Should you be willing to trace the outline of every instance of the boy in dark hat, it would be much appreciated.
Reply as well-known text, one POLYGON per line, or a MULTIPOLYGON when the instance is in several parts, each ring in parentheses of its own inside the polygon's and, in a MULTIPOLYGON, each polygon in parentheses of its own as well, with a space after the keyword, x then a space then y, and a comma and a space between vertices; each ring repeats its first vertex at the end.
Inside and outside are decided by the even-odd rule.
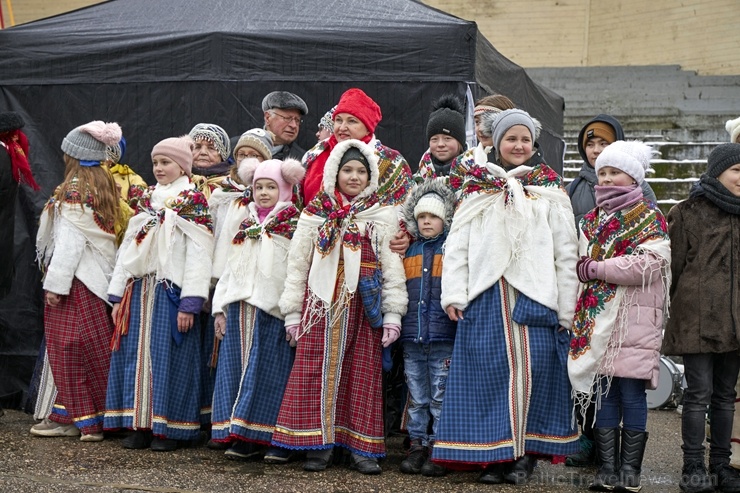
POLYGON ((444 95, 433 104, 427 127, 427 136, 429 144, 429 148, 421 158, 418 169, 414 176, 415 181, 420 183, 428 179, 439 177, 448 177, 454 159, 463 153, 466 148, 466 134, 463 104, 454 95, 444 95))

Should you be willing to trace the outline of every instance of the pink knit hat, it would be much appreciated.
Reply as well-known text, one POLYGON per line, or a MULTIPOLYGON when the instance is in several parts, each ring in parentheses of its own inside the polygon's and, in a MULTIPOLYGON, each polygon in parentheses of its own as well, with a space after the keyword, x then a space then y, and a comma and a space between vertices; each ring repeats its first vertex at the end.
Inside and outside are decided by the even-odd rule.
POLYGON ((152 158, 156 155, 163 155, 171 159, 178 164, 187 176, 191 176, 193 161, 193 153, 194 141, 187 135, 184 136, 168 138, 163 140, 154 146, 151 153, 152 158))
POLYGON ((282 161, 276 159, 268 160, 261 162, 254 158, 247 158, 241 162, 238 169, 238 173, 243 182, 251 186, 258 180, 264 178, 272 180, 277 183, 279 191, 279 196, 278 200, 281 202, 291 202, 293 185, 299 183, 305 175, 305 170, 299 161, 295 159, 289 158, 282 161))

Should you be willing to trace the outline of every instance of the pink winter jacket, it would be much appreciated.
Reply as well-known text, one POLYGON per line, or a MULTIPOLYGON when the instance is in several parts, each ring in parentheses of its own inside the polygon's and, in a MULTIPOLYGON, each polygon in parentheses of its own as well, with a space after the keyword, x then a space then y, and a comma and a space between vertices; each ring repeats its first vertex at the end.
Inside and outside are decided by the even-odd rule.
POLYGON ((619 352, 614 360, 614 376, 646 380, 646 388, 655 389, 658 383, 664 307, 664 287, 659 270, 661 261, 658 257, 651 254, 642 254, 637 256, 622 256, 597 262, 596 277, 610 283, 627 286, 625 299, 632 300, 628 308, 628 330, 619 352), (643 272, 647 278, 652 270, 653 283, 643 287, 643 272))

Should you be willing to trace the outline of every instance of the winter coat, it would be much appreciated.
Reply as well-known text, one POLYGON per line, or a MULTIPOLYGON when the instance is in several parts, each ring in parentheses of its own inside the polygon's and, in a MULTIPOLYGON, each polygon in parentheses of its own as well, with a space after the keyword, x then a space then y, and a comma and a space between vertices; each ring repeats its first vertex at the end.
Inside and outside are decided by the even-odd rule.
POLYGON ((4 252, 5 261, 0 264, 0 300, 10 292, 14 274, 15 258, 13 254, 14 242, 16 199, 19 185, 13 178, 11 161, 4 145, 0 142, 0 251, 4 252))
POLYGON ((663 354, 676 355, 699 353, 720 353, 736 351, 740 348, 736 323, 740 318, 740 216, 725 213, 704 196, 689 199, 673 207, 667 216, 672 247, 672 258, 671 315, 666 328, 663 345, 663 354))
MULTIPOLYGON (((584 125, 579 134, 578 139, 578 151, 584 162, 579 172, 579 176, 570 183, 566 188, 572 204, 576 225, 577 226, 583 216, 596 207, 594 187, 598 182, 594 167, 589 164, 587 155, 583 146, 583 139, 586 128, 592 123, 598 121, 609 124, 615 130, 616 140, 625 140, 624 132, 620 123, 610 115, 600 114, 595 117, 584 125)), ((643 182, 641 186, 642 188, 644 197, 654 203, 658 202, 655 194, 647 182, 643 182)))
MULTIPOLYGON (((613 364, 615 376, 649 381, 646 388, 655 389, 658 384, 660 356, 664 311, 665 294, 661 275, 654 275, 651 284, 643 285, 644 273, 653 271, 657 272, 660 267, 661 259, 650 254, 643 254, 637 263, 632 256, 620 256, 599 263, 597 277, 613 284, 628 286, 624 298, 630 300, 627 314, 628 328, 613 364)), ((612 340, 616 334, 612 333, 612 340)))
POLYGON ((406 283, 409 299, 408 308, 402 324, 401 341, 410 341, 426 344, 433 342, 454 342, 456 327, 456 322, 451 321, 441 305, 441 280, 443 249, 447 234, 443 233, 435 238, 426 240, 422 239, 414 242, 407 251, 403 262, 406 275, 406 283))

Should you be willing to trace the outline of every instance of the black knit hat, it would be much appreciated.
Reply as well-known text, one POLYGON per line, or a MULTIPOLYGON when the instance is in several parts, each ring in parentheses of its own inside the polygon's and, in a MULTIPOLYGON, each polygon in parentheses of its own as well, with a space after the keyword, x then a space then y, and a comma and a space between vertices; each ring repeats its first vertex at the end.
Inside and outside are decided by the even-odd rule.
POLYGON ((465 150, 466 137, 465 120, 463 113, 464 109, 463 105, 454 95, 444 95, 433 104, 427 127, 427 139, 430 140, 432 136, 439 134, 449 135, 456 139, 465 150))
POLYGON ((8 132, 19 129, 23 127, 25 123, 21 116, 18 113, 10 111, 11 112, 4 112, 0 113, 0 133, 8 132))
POLYGON ((341 170, 342 166, 351 160, 355 160, 360 162, 364 165, 367 170, 369 176, 370 172, 369 163, 366 157, 361 150, 355 147, 350 147, 344 154, 340 160, 338 170, 341 170))
POLYGON ((718 146, 711 152, 708 158, 708 164, 706 174, 711 177, 716 178, 727 169, 735 164, 740 163, 740 144, 736 143, 726 143, 718 146))

